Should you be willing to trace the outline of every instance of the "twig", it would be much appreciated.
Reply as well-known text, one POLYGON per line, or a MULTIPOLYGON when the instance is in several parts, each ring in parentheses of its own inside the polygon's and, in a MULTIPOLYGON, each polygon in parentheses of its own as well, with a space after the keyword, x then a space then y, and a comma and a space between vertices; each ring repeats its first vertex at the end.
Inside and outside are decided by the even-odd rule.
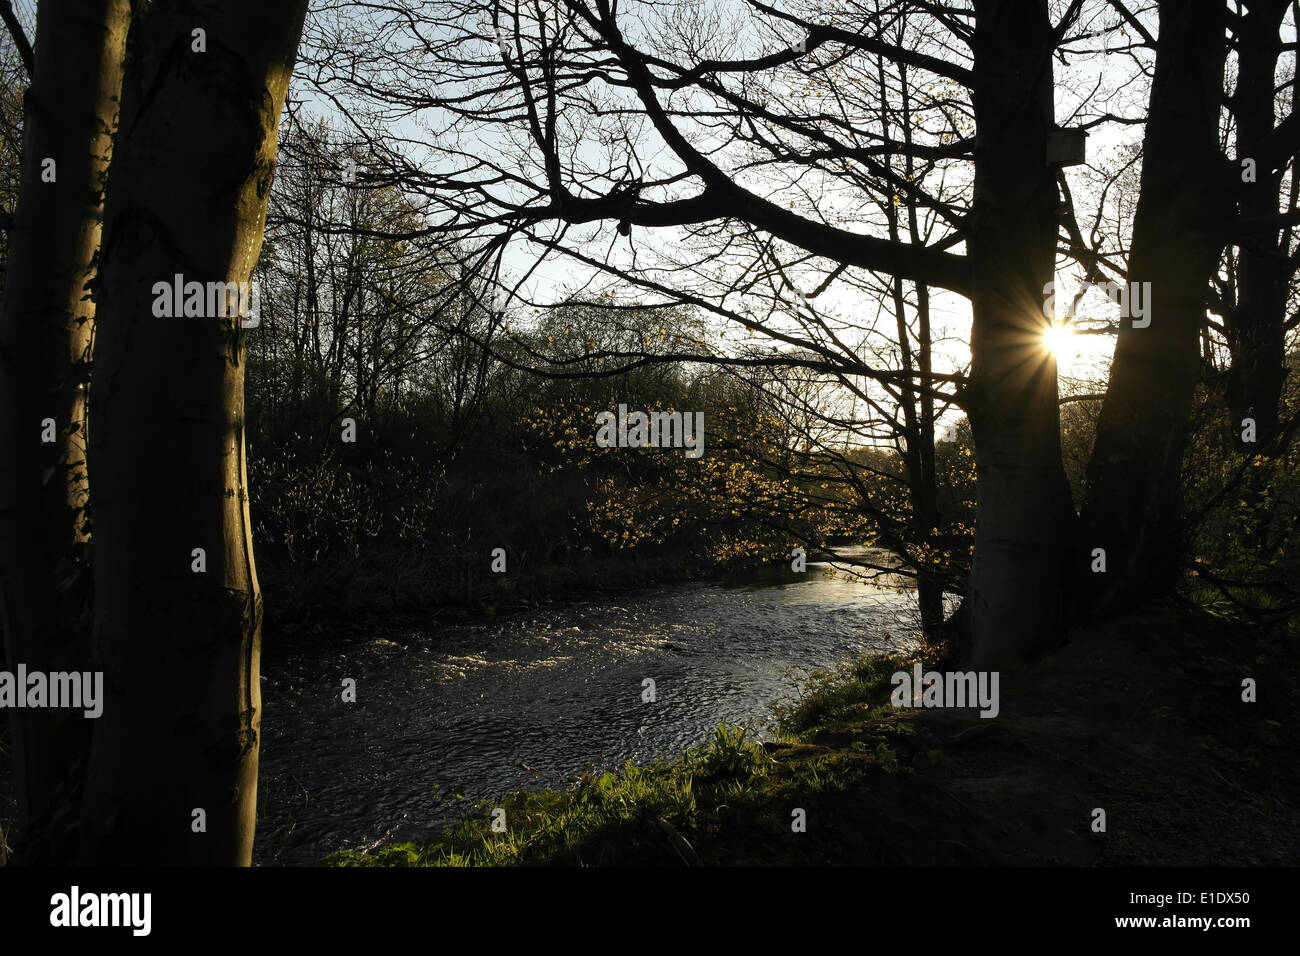
POLYGON ((34 78, 34 57, 31 45, 15 15, 12 5, 11 0, 0 0, 0 17, 5 24, 14 42, 27 73, 29 79, 34 78))
POLYGON ((660 829, 669 837, 670 841, 685 865, 701 867, 704 865, 691 845, 667 820, 660 818, 656 821, 660 829))

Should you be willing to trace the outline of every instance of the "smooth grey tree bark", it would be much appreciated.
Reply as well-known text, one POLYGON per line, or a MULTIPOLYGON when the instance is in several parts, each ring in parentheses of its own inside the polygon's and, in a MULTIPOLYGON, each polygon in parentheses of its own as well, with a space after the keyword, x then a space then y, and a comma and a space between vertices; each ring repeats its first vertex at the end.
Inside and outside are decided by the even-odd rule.
POLYGON ((1048 163, 1047 144, 1054 127, 1052 57, 1056 41, 1045 0, 976 0, 973 103, 977 127, 974 194, 968 242, 973 316, 970 381, 962 397, 973 433, 977 472, 977 509, 974 555, 964 608, 969 624, 969 662, 975 667, 997 667, 1032 654, 1060 640, 1074 510, 1061 458, 1056 364, 1044 338, 1051 322, 1044 314, 1044 286, 1052 280, 1058 219, 1056 169, 1048 163))
MULTIPOLYGON (((1290 230, 1272 229, 1239 239, 1238 300, 1223 319, 1232 358, 1227 391, 1233 433, 1239 436, 1243 419, 1250 417, 1256 422, 1258 447, 1267 450, 1278 430, 1283 384, 1286 376, 1285 333, 1289 281, 1295 267, 1289 260, 1290 230)), ((1279 213, 1278 204, 1285 164, 1261 163, 1265 142, 1274 134, 1276 93, 1275 75, 1282 48, 1280 29, 1290 0, 1252 0, 1238 30, 1237 81, 1231 104, 1237 119, 1237 159, 1252 158, 1257 164, 1253 181, 1239 185, 1239 207, 1242 218, 1264 220, 1279 213)))
POLYGON ((134 24, 105 217, 95 375, 91 389, 92 465, 95 471, 95 643, 105 671, 104 715, 97 722, 82 811, 82 858, 91 864, 250 864, 254 832, 261 705, 259 675, 262 606, 253 559, 247 488, 243 407, 244 343, 239 317, 158 317, 153 310, 156 282, 247 282, 257 260, 276 156, 278 128, 305 16, 306 0, 180 0, 149 5, 134 24))
POLYGON ((1189 418, 1200 367, 1199 339, 1206 312, 1206 291, 1218 262, 1239 182, 1236 171, 1225 164, 1217 141, 1227 43, 1222 0, 1163 0, 1160 5, 1157 51, 1144 144, 1141 193, 1135 213, 1128 275, 1129 283, 1149 284, 1148 316, 1137 326, 1131 317, 1122 319, 1092 455, 1089 462, 1079 562, 1089 614, 1113 614, 1169 592, 1176 582, 1182 537, 1179 518, 1182 461, 1189 434, 1189 418), (1106 573, 1092 573, 1087 557, 1099 548, 1106 553, 1106 573))
MULTIPOLYGON (((86 402, 95 314, 90 288, 99 247, 104 183, 111 154, 130 16, 128 0, 40 0, 31 84, 25 98, 21 185, 13 222, 0 318, 0 617, 9 661, 35 671, 90 670, 89 585, 86 444, 86 402)), ((49 820, 74 787, 73 777, 89 746, 91 724, 78 709, 10 709, 18 822, 13 838, 17 861, 58 862, 69 850, 49 820)))

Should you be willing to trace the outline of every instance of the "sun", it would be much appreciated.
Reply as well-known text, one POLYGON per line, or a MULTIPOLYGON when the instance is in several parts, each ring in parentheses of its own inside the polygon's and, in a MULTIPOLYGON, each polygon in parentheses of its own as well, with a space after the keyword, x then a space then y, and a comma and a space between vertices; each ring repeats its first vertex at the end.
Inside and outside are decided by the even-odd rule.
POLYGON ((1078 356, 1079 346, 1072 329, 1062 324, 1054 324, 1043 333, 1045 348, 1054 355, 1057 361, 1058 368, 1068 365, 1078 356))

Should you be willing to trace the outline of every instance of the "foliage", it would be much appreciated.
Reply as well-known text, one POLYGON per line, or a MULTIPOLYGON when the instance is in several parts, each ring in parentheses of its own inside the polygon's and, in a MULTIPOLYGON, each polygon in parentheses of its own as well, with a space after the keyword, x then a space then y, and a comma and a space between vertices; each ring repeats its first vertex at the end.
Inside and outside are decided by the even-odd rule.
POLYGON ((1243 423, 1231 421, 1220 391, 1208 387, 1201 390, 1188 452, 1184 462, 1186 557, 1183 591, 1185 598, 1231 618, 1258 621, 1293 615, 1300 610, 1300 465, 1300 444, 1293 439, 1300 424, 1300 355, 1290 357, 1291 372, 1283 396, 1281 419, 1285 424, 1279 439, 1267 446, 1243 441, 1243 423))

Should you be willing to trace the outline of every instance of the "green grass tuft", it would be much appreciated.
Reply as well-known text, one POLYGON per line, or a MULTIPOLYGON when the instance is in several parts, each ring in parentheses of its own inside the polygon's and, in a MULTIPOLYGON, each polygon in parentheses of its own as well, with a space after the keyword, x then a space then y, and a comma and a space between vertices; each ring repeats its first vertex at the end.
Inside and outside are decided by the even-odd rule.
POLYGON ((495 800, 474 800, 461 818, 424 846, 403 843, 368 852, 342 851, 324 858, 323 866, 645 865, 714 862, 773 862, 773 854, 803 863, 806 841, 789 842, 791 808, 823 795, 842 794, 872 769, 895 773, 903 770, 887 739, 907 728, 881 720, 895 712, 889 702, 891 673, 911 666, 911 659, 886 656, 861 658, 831 670, 814 673, 798 700, 777 708, 782 735, 765 745, 755 741, 746 728, 719 724, 709 745, 686 751, 680 759, 641 766, 628 762, 619 773, 584 772, 568 789, 513 793, 495 800), (806 743, 827 730, 864 735, 847 750, 833 750, 806 743), (505 810, 505 830, 492 830, 495 809, 505 810))

